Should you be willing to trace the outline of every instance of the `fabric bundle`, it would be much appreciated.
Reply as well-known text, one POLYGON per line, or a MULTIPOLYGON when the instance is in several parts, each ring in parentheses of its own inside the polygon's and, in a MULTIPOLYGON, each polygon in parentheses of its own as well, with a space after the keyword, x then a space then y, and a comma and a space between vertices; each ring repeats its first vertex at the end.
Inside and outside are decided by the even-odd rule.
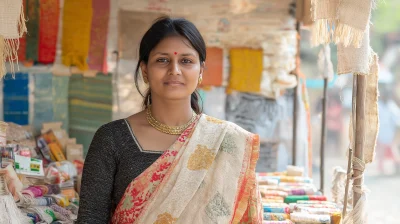
POLYGON ((1 172, 0 175, 0 223, 17 224, 23 224, 28 222, 28 219, 25 217, 23 215, 18 208, 14 201, 13 197, 10 193, 7 186, 9 184, 6 180, 5 175, 5 173, 1 172))
POLYGON ((108 26, 108 22, 110 14, 110 0, 98 0, 92 3, 93 11, 93 15, 91 28, 90 41, 89 55, 89 59, 88 63, 91 70, 107 72, 106 55, 106 49, 108 26))
POLYGON ((310 223, 310 224, 314 223, 318 223, 330 224, 331 222, 330 216, 328 215, 319 215, 311 214, 301 213, 293 212, 295 213, 291 213, 290 217, 292 218, 290 219, 296 223, 310 223))
POLYGON ((14 74, 14 62, 18 63, 18 56, 19 40, 27 30, 25 24, 24 12, 23 7, 22 0, 1 0, 0 3, 0 78, 2 78, 6 73, 5 61, 8 60, 11 64, 11 73, 14 74))
POLYGON ((279 213, 264 213, 264 220, 267 221, 283 221, 289 219, 289 214, 279 213))
POLYGON ((289 220, 284 220, 286 221, 263 221, 262 224, 293 224, 293 222, 289 220))
POLYGON ((277 98, 281 90, 292 88, 297 85, 296 77, 289 74, 296 68, 297 36, 297 32, 288 30, 290 31, 282 31, 274 33, 269 33, 262 45, 263 51, 263 71, 261 83, 261 95, 271 98, 277 98))
POLYGON ((89 52, 90 36, 92 20, 92 0, 69 0, 64 3, 63 19, 62 54, 62 63, 67 66, 75 66, 82 70, 87 70, 88 68, 87 60, 89 52))
POLYGON ((60 7, 59 0, 40 0, 40 14, 39 31, 38 29, 39 35, 39 49, 38 62, 46 64, 54 63, 55 59, 58 30, 59 22, 60 7))
POLYGON ((296 203, 298 201, 302 200, 319 201, 325 201, 328 199, 324 196, 314 195, 290 195, 285 198, 285 203, 296 203))

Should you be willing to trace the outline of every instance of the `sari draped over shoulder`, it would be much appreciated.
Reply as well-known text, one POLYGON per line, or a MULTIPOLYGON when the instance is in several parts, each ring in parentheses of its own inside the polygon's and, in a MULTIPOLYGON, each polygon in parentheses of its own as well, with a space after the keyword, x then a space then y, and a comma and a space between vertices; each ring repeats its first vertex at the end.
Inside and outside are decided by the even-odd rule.
POLYGON ((169 149, 165 151, 159 159, 140 175, 132 181, 127 188, 112 217, 112 224, 130 224, 134 223, 147 224, 185 224, 234 223, 249 224, 262 223, 262 211, 261 200, 256 180, 255 169, 259 154, 259 136, 246 131, 235 124, 217 119, 206 115, 199 115, 197 120, 189 127, 185 131, 169 149))

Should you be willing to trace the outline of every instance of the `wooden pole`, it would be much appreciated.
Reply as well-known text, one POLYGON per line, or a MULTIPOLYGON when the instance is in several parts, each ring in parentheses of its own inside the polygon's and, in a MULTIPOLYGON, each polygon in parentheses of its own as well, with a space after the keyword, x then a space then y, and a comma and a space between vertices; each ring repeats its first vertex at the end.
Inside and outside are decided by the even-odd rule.
POLYGON ((352 134, 353 138, 351 143, 350 144, 350 149, 349 149, 347 173, 346 183, 345 187, 344 204, 342 216, 343 220, 346 215, 347 211, 348 191, 349 187, 350 175, 352 168, 352 164, 353 154, 355 146, 356 126, 356 113, 357 109, 356 105, 357 97, 357 76, 353 75, 353 79, 352 100, 352 119, 351 117, 352 125, 352 134))
POLYGON ((322 108, 321 135, 320 155, 320 190, 323 194, 324 190, 324 178, 325 158, 325 154, 326 134, 326 120, 327 100, 327 91, 328 79, 326 76, 324 79, 324 83, 323 96, 322 103, 323 107, 322 108))
MULTIPOLYGON (((365 107, 366 85, 366 75, 357 75, 357 85, 356 108, 356 129, 355 142, 354 159, 360 161, 364 161, 363 150, 364 146, 365 132, 365 107)), ((361 197, 361 195, 358 191, 354 190, 358 188, 362 185, 363 178, 358 178, 353 180, 353 207, 355 207, 357 203, 361 197)), ((357 163, 353 163, 353 173, 354 177, 358 177, 363 175, 363 168, 357 163)))
POLYGON ((297 59, 295 71, 296 78, 297 80, 297 84, 295 88, 294 87, 293 104, 293 126, 292 145, 292 165, 296 165, 297 151, 297 133, 298 113, 298 103, 297 98, 298 98, 299 78, 299 67, 300 59, 299 61, 300 55, 300 22, 296 22, 297 40, 297 51, 296 55, 297 59))

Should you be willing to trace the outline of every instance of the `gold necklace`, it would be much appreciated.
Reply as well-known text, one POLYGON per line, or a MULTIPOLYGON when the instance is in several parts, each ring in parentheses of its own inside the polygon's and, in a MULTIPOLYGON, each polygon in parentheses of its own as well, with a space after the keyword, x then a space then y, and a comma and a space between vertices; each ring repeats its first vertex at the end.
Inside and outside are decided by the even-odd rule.
POLYGON ((181 134, 195 121, 196 117, 196 113, 193 111, 192 117, 189 122, 183 125, 179 126, 169 126, 162 123, 155 119, 152 115, 151 111, 151 107, 150 105, 147 109, 146 116, 148 122, 152 127, 161 132, 166 134, 175 135, 179 135, 181 134))

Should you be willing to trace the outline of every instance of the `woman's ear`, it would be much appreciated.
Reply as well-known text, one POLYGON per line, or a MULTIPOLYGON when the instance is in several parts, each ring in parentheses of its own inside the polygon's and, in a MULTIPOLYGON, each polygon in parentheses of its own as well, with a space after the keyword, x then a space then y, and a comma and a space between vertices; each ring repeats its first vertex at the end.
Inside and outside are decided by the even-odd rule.
POLYGON ((147 85, 148 81, 149 83, 148 78, 147 65, 143 62, 140 63, 140 67, 142 74, 143 80, 147 85))
POLYGON ((205 67, 205 62, 202 62, 201 65, 200 72, 200 76, 203 76, 205 67))

